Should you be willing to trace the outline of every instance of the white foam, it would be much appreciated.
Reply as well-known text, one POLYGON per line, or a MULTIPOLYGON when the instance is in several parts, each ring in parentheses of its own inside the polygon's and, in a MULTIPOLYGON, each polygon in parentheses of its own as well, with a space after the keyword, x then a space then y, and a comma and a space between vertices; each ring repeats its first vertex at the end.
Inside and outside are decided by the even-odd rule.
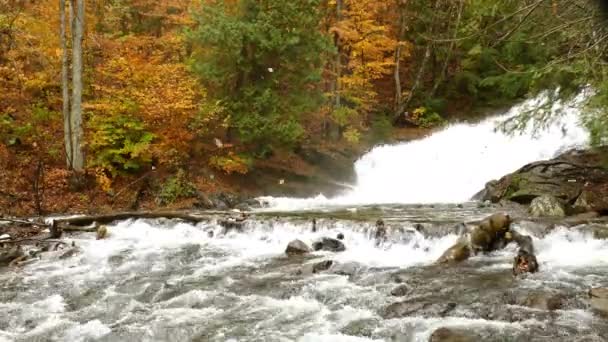
POLYGON ((73 327, 66 331, 64 339, 66 341, 75 341, 73 342, 87 341, 93 339, 98 339, 110 333, 111 329, 107 326, 103 324, 98 320, 94 320, 86 323, 82 325, 77 325, 73 327))

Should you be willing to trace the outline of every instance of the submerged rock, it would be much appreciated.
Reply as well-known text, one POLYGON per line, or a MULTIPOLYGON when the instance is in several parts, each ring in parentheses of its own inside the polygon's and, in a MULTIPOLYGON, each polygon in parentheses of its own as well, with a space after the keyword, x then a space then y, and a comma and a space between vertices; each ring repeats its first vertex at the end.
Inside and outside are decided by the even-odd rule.
POLYGON ((564 303, 564 296, 560 294, 542 293, 537 293, 535 294, 530 294, 525 300, 522 304, 525 306, 536 309, 548 311, 552 311, 561 309, 564 303))
POLYGON ((325 271, 326 271, 331 268, 334 263, 332 260, 327 260, 323 261, 311 264, 304 265, 301 269, 296 272, 297 275, 309 275, 319 273, 325 271))
POLYGON ((440 328, 434 331, 430 337, 429 342, 475 342, 480 340, 479 337, 474 334, 460 330, 449 328, 440 328))
POLYGON ((529 209, 530 214, 535 217, 566 217, 565 209, 561 201, 554 197, 550 195, 543 195, 532 199, 529 209))
POLYGON ((352 262, 338 263, 334 263, 332 267, 331 272, 335 274, 349 276, 353 276, 356 274, 360 273, 361 271, 367 269, 363 265, 353 261, 352 262))
POLYGON ((313 250, 317 251, 321 250, 334 252, 338 252, 345 251, 346 249, 345 245, 339 240, 331 238, 325 237, 318 241, 315 241, 312 246, 313 250))
POLYGON ((285 251, 286 255, 300 255, 309 253, 311 251, 310 247, 300 240, 292 240, 288 245, 285 251))
POLYGON ((432 303, 425 301, 405 301, 391 304, 381 311, 381 316, 386 319, 399 318, 413 315, 425 317, 443 317, 456 308, 456 303, 432 303))
POLYGON ((608 316, 608 288, 594 288, 589 291, 590 303, 591 307, 597 312, 604 316, 608 316))

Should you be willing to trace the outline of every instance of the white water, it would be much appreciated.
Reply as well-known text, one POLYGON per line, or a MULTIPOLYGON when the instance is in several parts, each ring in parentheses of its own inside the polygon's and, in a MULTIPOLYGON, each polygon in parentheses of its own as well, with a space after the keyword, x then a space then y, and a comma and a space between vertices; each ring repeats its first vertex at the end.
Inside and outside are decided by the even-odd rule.
POLYGON ((537 132, 530 126, 519 134, 510 135, 496 129, 497 125, 549 100, 542 96, 525 102, 496 117, 490 118, 476 124, 454 124, 424 139, 395 145, 377 146, 355 163, 357 180, 352 190, 334 198, 327 198, 322 195, 306 199, 265 197, 261 199, 273 210, 294 210, 336 205, 435 203, 453 203, 466 202, 490 180, 497 179, 531 162, 550 158, 568 149, 588 145, 588 134, 579 122, 581 105, 587 97, 583 93, 567 105, 555 104, 551 109, 554 113, 559 112, 563 114, 560 120, 553 121, 537 132))
MULTIPOLYGON (((410 241, 376 246, 367 233, 367 226, 338 222, 331 231, 323 229, 312 234, 309 224, 279 222, 270 224, 258 224, 251 231, 210 238, 205 230, 221 230, 216 226, 179 224, 165 227, 143 221, 129 221, 110 227, 109 239, 98 241, 84 235, 76 240, 84 252, 66 260, 56 260, 57 252, 24 269, 21 275, 30 289, 21 293, 15 302, 0 303, 0 317, 10 317, 10 323, 0 330, 0 340, 33 340, 49 338, 60 341, 119 340, 188 340, 207 328, 216 331, 208 340, 213 341, 295 340, 300 341, 370 341, 374 339, 343 335, 339 329, 354 321, 364 319, 380 319, 377 309, 394 301, 386 292, 391 290, 391 284, 377 285, 351 282, 346 276, 322 274, 294 282, 309 282, 298 292, 287 298, 279 298, 260 294, 240 294, 227 290, 235 281, 271 279, 277 275, 286 277, 291 269, 279 265, 264 272, 265 267, 283 258, 285 245, 296 237, 308 243, 317 238, 341 231, 345 233, 346 253, 317 252, 311 263, 327 258, 342 263, 354 262, 364 267, 378 267, 405 268, 429 265, 457 238, 453 234, 438 238, 426 238, 416 233, 410 241), (223 285, 201 286, 167 299, 162 299, 163 293, 193 283, 204 282, 211 277, 221 277, 223 285), (102 292, 95 301, 75 311, 69 308, 70 296, 80 298, 88 293, 89 287, 102 292), (201 247, 201 255, 186 263, 176 264, 181 259, 173 259, 174 252, 194 244, 201 247), (154 281, 163 283, 151 302, 141 302, 141 295, 147 292, 154 281), (236 319, 248 329, 244 340, 236 336, 243 333, 227 323, 236 319), (109 258, 128 252, 123 265, 112 265, 109 258), (37 326, 30 330, 24 328, 28 320, 37 322, 37 326), (226 327, 218 330, 217 323, 226 327)), ((602 280, 594 275, 582 277, 575 272, 593 267, 607 268, 608 264, 608 241, 592 239, 590 234, 557 229, 545 237, 535 239, 541 271, 522 282, 523 286, 541 288, 558 281, 569 287, 590 287, 602 280), (564 254, 577 256, 574 261, 564 254)), ((414 341, 427 341, 430 334, 438 327, 487 327, 505 331, 518 331, 543 324, 535 321, 514 323, 462 317, 428 318, 414 316, 401 319, 387 321, 378 333, 382 336, 393 331, 407 331, 414 341)), ((493 260, 494 266, 508 273, 514 250, 509 249, 492 255, 473 258, 493 260)), ((587 314, 575 319, 579 329, 586 329, 593 316, 587 314)), ((566 320, 577 312, 563 311, 558 318, 566 320)), ((12 280, 12 274, 3 274, 2 281, 12 280)))

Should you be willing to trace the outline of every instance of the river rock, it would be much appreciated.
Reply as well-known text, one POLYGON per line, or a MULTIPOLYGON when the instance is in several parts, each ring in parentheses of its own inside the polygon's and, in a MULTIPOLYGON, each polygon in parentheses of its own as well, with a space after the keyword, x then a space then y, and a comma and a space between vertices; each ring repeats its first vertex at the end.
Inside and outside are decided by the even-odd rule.
POLYGON ((596 311, 604 316, 608 316, 608 288, 594 288, 589 291, 590 303, 591 307, 596 311))
POLYGON ((529 209, 530 214, 535 217, 566 217, 565 209, 562 203, 556 198, 550 195, 543 195, 532 199, 529 209))
POLYGON ((327 260, 323 261, 311 264, 304 265, 301 269, 296 272, 297 275, 310 275, 322 272, 327 270, 331 268, 331 266, 335 263, 331 260, 327 260))
POLYGON ((410 290, 409 286, 405 285, 401 285, 391 290, 390 294, 393 296, 400 297, 407 295, 410 291, 410 290))
POLYGON ((547 311, 552 311, 561 309, 563 306, 565 301, 565 297, 563 295, 554 293, 533 293, 528 295, 523 302, 518 304, 532 308, 547 311))
POLYGON ((325 271, 331 268, 331 266, 335 263, 331 260, 327 260, 319 262, 313 264, 312 270, 312 273, 317 273, 325 271))
POLYGON ((471 333, 451 328, 447 328, 443 327, 445 328, 440 328, 434 331, 430 337, 429 342, 475 342, 480 340, 479 337, 471 333))
POLYGON ((331 238, 325 237, 318 241, 315 241, 312 246, 315 251, 323 250, 325 251, 338 252, 345 251, 346 249, 345 245, 339 240, 331 238))
POLYGON ((24 254, 23 249, 19 246, 13 246, 9 247, 0 249, 0 266, 6 266, 10 264, 10 262, 17 258, 24 256, 24 254))
POLYGON ((309 253, 311 250, 308 245, 306 245, 303 241, 299 240, 292 240, 288 245, 285 251, 286 255, 300 255, 309 253))
POLYGON ((541 196, 548 195, 558 199, 565 203, 575 203, 574 208, 579 212, 591 210, 601 212, 608 210, 608 170, 605 166, 605 157, 608 153, 608 146, 580 150, 572 150, 562 154, 550 160, 534 162, 526 165, 513 173, 507 175, 499 180, 488 182, 484 190, 479 194, 479 198, 496 202, 503 200, 508 200, 523 204, 528 204, 534 199, 541 196))
POLYGON ((442 256, 438 259, 437 263, 455 263, 463 261, 467 259, 471 254, 471 250, 468 244, 463 240, 461 240, 444 252, 442 256))
POLYGON ((425 300, 423 301, 409 301, 399 302, 391 304, 381 311, 381 316, 386 319, 399 318, 415 315, 425 317, 443 317, 456 308, 456 303, 432 303, 425 300))
POLYGON ((331 272, 335 274, 349 276, 353 276, 361 272, 366 269, 366 267, 359 263, 352 261, 351 262, 339 263, 334 263, 332 267, 331 272))

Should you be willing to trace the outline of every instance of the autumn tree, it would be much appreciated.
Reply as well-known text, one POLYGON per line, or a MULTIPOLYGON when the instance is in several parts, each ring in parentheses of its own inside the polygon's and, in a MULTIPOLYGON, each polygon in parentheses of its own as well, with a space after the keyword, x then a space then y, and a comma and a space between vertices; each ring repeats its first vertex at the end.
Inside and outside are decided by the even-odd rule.
MULTIPOLYGON (((336 37, 334 42, 338 55, 334 67, 334 74, 336 86, 331 90, 330 97, 335 99, 331 116, 334 123, 338 125, 341 135, 352 142, 357 142, 361 132, 370 118, 371 113, 378 110, 379 98, 377 82, 391 76, 395 62, 394 51, 398 45, 391 28, 392 7, 389 3, 370 0, 357 1, 347 0, 342 0, 334 3, 335 9, 329 12, 334 14, 333 23, 330 30, 336 37)), ((403 56, 408 55, 407 44, 402 41, 403 56)))
POLYGON ((235 132, 243 143, 254 143, 258 148, 265 149, 271 146, 289 145, 298 141, 304 133, 301 124, 302 116, 318 109, 322 101, 319 84, 326 53, 330 48, 329 39, 319 31, 320 16, 319 0, 296 0, 287 2, 279 0, 239 0, 234 2, 222 1, 203 2, 201 9, 195 14, 196 26, 187 34, 193 49, 191 67, 200 77, 212 97, 216 99, 223 109, 221 115, 228 128, 228 139, 232 139, 231 132, 235 132))

